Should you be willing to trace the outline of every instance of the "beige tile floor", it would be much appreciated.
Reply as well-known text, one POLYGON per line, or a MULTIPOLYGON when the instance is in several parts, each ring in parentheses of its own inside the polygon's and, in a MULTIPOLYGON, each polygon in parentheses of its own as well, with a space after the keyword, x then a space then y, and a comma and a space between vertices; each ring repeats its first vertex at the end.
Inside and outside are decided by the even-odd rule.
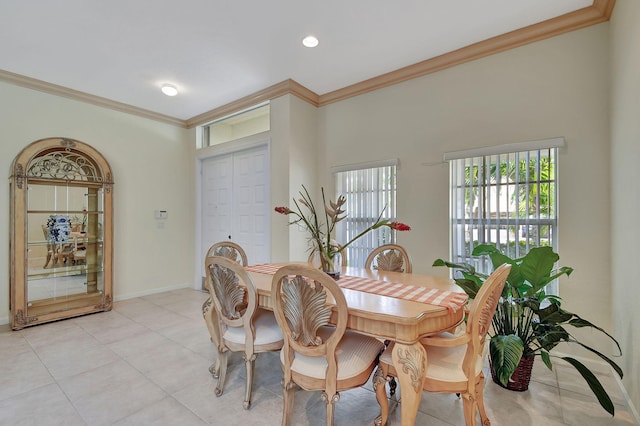
MULTIPOLYGON (((6 326, 0 326, 0 425, 279 425, 281 420, 282 399, 280 383, 281 375, 277 354, 258 355, 252 406, 250 410, 243 410, 244 368, 240 354, 232 355, 224 393, 220 398, 214 396, 215 381, 207 370, 216 355, 201 315, 201 305, 208 295, 195 290, 183 289, 116 303, 113 311, 12 331, 6 326)), ((569 367, 558 366, 553 373, 537 362, 529 391, 519 393, 505 390, 492 383, 486 383, 485 400, 492 425, 636 425, 614 378, 607 374, 599 374, 616 404, 616 416, 612 418, 601 409, 580 377, 569 367)), ((336 411, 336 425, 371 425, 379 410, 369 383, 366 387, 342 393, 336 411)), ((464 425, 461 401, 453 395, 423 394, 416 425, 464 425)), ((296 395, 293 425, 324 425, 324 406, 318 392, 298 391, 296 395)), ((399 424, 399 410, 395 410, 392 424, 399 424)))

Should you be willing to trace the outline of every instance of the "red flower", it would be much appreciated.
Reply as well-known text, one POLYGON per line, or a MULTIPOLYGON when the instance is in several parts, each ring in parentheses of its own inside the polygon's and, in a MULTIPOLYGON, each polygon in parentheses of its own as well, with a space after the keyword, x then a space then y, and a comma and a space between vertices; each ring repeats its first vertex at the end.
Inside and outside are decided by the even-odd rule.
POLYGON ((289 208, 287 207, 282 206, 280 207, 276 207, 275 210, 278 213, 285 215, 287 215, 291 212, 289 208))
POLYGON ((399 222, 391 222, 389 225, 390 228, 399 231, 409 231, 411 230, 410 226, 407 225, 399 222))

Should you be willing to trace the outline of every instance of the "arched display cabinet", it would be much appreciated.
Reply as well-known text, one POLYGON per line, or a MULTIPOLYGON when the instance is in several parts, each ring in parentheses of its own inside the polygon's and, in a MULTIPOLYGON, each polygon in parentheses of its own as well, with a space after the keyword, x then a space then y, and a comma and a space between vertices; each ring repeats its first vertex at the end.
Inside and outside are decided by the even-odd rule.
POLYGON ((10 325, 15 329, 90 313, 110 310, 112 306, 113 219, 112 214, 113 178, 109 164, 101 154, 86 143, 66 138, 49 138, 34 142, 21 151, 14 160, 10 182, 11 209, 10 242, 10 325))

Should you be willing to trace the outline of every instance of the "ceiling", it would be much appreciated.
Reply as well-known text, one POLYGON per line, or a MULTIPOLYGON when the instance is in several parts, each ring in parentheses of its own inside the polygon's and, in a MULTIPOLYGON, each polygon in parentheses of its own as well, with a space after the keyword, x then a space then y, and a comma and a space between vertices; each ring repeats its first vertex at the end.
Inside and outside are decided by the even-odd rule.
POLYGON ((16 75, 90 95, 181 120, 187 120, 286 80, 291 79, 321 96, 509 32, 603 3, 613 5, 613 0, 399 0, 327 0, 316 2, 305 0, 183 0, 179 1, 163 0, 1 0, 0 5, 0 68, 5 78, 16 75), (179 89, 179 96, 167 97, 159 91, 162 83, 171 83, 179 89), (310 49, 302 46, 301 39, 309 33, 319 38, 320 46, 310 49))

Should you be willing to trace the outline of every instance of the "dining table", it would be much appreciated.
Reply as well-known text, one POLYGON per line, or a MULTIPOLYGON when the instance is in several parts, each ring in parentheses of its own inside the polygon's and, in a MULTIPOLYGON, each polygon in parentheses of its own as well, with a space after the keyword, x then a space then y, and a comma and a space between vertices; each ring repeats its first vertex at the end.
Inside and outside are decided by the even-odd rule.
MULTIPOLYGON (((422 393, 428 357, 424 347, 420 342, 421 338, 455 328, 463 321, 467 295, 455 283, 452 279, 415 273, 395 272, 346 266, 336 282, 343 290, 348 307, 347 328, 381 339, 395 342, 392 354, 393 363, 396 370, 402 399, 401 408, 401 425, 406 426, 414 425, 422 393)), ((272 263, 244 267, 258 291, 258 305, 263 308, 273 310, 273 303, 271 292, 272 277, 277 269, 289 263, 272 263)))

